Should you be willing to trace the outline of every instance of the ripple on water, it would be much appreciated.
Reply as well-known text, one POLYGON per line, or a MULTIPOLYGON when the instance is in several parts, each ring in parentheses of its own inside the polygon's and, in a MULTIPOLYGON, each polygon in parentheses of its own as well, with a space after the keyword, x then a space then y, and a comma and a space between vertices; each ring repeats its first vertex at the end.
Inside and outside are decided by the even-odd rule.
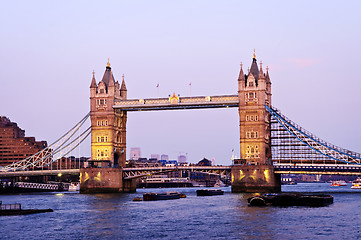
MULTIPOLYGON (((133 197, 142 195, 148 189, 139 189, 137 193, 131 194, 104 194, 88 195, 69 193, 58 194, 52 193, 44 193, 17 195, 2 195, 0 200, 4 203, 21 203, 24 208, 53 208, 55 212, 21 216, 3 216, 0 231, 0 239, 147 239, 259 239, 288 239, 292 238, 303 239, 356 239, 361 237, 358 223, 361 218, 361 195, 350 192, 343 192, 333 193, 335 200, 334 204, 323 208, 291 207, 287 208, 269 207, 264 208, 248 207, 247 199, 251 194, 230 194, 230 188, 223 188, 227 192, 222 196, 196 197, 196 188, 186 188, 184 189, 151 189, 156 192, 174 190, 186 193, 188 198, 175 200, 148 202, 132 202, 133 197)), ((286 191, 332 192, 328 184, 299 184, 292 186, 287 186, 286 191)))

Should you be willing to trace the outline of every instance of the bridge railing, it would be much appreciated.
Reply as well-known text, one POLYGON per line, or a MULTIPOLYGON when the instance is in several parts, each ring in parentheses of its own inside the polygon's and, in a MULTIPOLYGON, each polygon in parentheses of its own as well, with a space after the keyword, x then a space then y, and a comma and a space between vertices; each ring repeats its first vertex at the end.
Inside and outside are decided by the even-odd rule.
POLYGON ((185 97, 176 97, 176 99, 172 99, 175 97, 163 98, 140 99, 119 100, 121 99, 115 101, 115 107, 117 108, 122 106, 126 107, 129 106, 133 106, 161 105, 184 104, 203 104, 222 103, 226 103, 233 102, 237 103, 239 101, 238 96, 239 95, 222 95, 218 96, 207 96, 185 97))

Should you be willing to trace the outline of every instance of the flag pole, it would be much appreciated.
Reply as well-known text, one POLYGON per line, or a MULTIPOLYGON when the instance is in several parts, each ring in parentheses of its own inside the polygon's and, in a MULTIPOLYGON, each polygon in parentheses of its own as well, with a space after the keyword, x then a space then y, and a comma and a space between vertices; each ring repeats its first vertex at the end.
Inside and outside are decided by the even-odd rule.
POLYGON ((191 82, 189 83, 190 89, 190 97, 192 97, 192 87, 191 82))

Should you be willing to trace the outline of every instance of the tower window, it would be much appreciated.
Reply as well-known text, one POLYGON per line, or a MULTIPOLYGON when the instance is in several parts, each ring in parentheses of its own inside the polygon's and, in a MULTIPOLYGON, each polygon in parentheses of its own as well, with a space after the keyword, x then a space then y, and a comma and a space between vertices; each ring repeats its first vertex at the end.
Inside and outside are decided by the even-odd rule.
POLYGON ((97 138, 97 142, 108 142, 108 136, 98 136, 97 138))
POLYGON ((106 99, 97 99, 96 102, 97 105, 106 105, 106 99))
POLYGON ((259 158, 259 153, 258 146, 257 144, 255 145, 247 145, 246 158, 259 158))

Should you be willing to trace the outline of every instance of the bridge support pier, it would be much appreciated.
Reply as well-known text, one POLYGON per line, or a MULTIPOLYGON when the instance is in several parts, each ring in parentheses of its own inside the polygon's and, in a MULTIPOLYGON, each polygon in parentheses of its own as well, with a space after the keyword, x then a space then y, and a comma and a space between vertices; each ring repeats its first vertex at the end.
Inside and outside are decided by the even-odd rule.
POLYGON ((107 193, 130 192, 135 192, 136 188, 135 187, 135 181, 123 180, 123 172, 122 168, 81 168, 80 171, 80 193, 90 194, 93 193, 107 193))
POLYGON ((136 179, 124 179, 123 182, 123 192, 136 192, 136 179))
POLYGON ((280 174, 275 174, 273 165, 233 165, 231 171, 231 179, 232 183, 231 184, 232 192, 236 193, 237 192, 281 192, 281 179, 280 174))

